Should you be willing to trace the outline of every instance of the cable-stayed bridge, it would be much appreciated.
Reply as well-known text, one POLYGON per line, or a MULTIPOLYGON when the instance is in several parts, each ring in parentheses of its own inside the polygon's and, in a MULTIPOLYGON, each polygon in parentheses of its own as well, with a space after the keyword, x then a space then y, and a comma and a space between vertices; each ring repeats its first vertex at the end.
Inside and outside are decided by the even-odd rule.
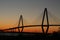
POLYGON ((23 32, 24 28, 27 27, 37 27, 37 26, 42 28, 42 32, 45 33, 44 31, 44 27, 47 27, 46 32, 47 33, 48 33, 49 27, 50 26, 60 26, 60 24, 49 24, 49 20, 48 17, 49 19, 48 14, 47 7, 46 9, 45 7, 43 16, 42 20, 42 24, 40 25, 28 25, 24 26, 23 22, 24 24, 23 20, 23 16, 21 14, 20 16, 18 26, 13 28, 4 29, 5 31, 8 30, 14 31, 14 30, 18 29, 18 33, 19 31, 20 33, 23 32), (47 24, 45 26, 44 23, 45 18, 46 16, 46 20, 47 24), (23 29, 20 31, 21 27, 23 29), (22 26, 19 25, 22 24, 22 26), (22 22, 22 23, 21 24, 21 22, 22 22))

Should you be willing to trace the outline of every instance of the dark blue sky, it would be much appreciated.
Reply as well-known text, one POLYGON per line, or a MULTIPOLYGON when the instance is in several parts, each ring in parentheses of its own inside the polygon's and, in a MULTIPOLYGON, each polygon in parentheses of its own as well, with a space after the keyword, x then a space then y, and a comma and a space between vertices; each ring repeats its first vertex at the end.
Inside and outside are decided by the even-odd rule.
MULTIPOLYGON (((38 17, 40 18, 39 16, 41 16, 41 13, 43 13, 44 10, 44 8, 47 8, 48 9, 48 13, 50 13, 53 14, 53 16, 55 15, 55 16, 57 16, 58 18, 60 18, 60 0, 0 0, 0 21, 1 22, 0 25, 2 27, 2 25, 7 25, 8 24, 8 25, 15 24, 16 22, 18 22, 19 16, 21 14, 23 15, 25 21, 24 22, 26 23, 27 20, 29 22, 29 24, 33 24, 32 22, 33 22, 35 19, 37 19, 38 17)), ((39 19, 38 20, 39 20, 39 19)), ((37 21, 37 20, 36 20, 37 21)), ((40 22, 39 23, 40 23, 40 22)))

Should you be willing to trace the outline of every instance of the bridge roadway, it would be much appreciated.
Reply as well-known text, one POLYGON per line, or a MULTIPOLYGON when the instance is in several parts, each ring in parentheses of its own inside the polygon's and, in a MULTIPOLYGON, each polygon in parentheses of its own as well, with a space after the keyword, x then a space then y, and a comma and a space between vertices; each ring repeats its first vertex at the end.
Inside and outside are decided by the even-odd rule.
POLYGON ((60 25, 56 25, 52 24, 54 25, 31 25, 23 26, 11 28, 5 29, 3 30, 11 30, 19 28, 30 27, 36 27, 39 26, 37 27, 44 26, 45 27, 50 26, 54 26, 52 27, 56 26, 60 26, 60 25))

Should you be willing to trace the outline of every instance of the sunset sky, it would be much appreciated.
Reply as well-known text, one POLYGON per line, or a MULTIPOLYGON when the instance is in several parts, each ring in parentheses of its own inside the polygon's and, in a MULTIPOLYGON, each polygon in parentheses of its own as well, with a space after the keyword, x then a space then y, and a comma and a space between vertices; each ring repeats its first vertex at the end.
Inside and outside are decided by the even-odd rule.
MULTIPOLYGON (((18 23, 19 17, 21 14, 23 15, 24 25, 30 25, 37 24, 41 24, 42 16, 43 16, 44 8, 47 8, 48 11, 49 21, 50 24, 60 24, 60 0, 0 0, 0 29, 5 29, 15 27, 17 27, 18 23)), ((32 31, 33 29, 33 32, 40 32, 41 30, 41 28, 37 28, 39 27, 35 28, 26 28, 23 30, 28 31, 26 30, 32 31)), ((49 30, 49 32, 56 31, 58 31, 58 27, 50 27, 49 30)), ((44 24, 46 24, 46 19, 45 22, 44 24)))

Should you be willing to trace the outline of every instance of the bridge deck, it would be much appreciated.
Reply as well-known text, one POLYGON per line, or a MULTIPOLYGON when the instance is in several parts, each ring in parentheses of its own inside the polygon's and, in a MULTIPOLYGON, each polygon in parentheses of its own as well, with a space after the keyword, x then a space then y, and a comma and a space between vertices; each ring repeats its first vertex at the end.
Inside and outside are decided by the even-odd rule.
POLYGON ((28 26, 23 26, 17 27, 6 29, 3 30, 8 30, 20 28, 29 27, 38 27, 45 26, 43 27, 51 26, 55 27, 53 26, 60 26, 60 25, 26 25, 28 26))

